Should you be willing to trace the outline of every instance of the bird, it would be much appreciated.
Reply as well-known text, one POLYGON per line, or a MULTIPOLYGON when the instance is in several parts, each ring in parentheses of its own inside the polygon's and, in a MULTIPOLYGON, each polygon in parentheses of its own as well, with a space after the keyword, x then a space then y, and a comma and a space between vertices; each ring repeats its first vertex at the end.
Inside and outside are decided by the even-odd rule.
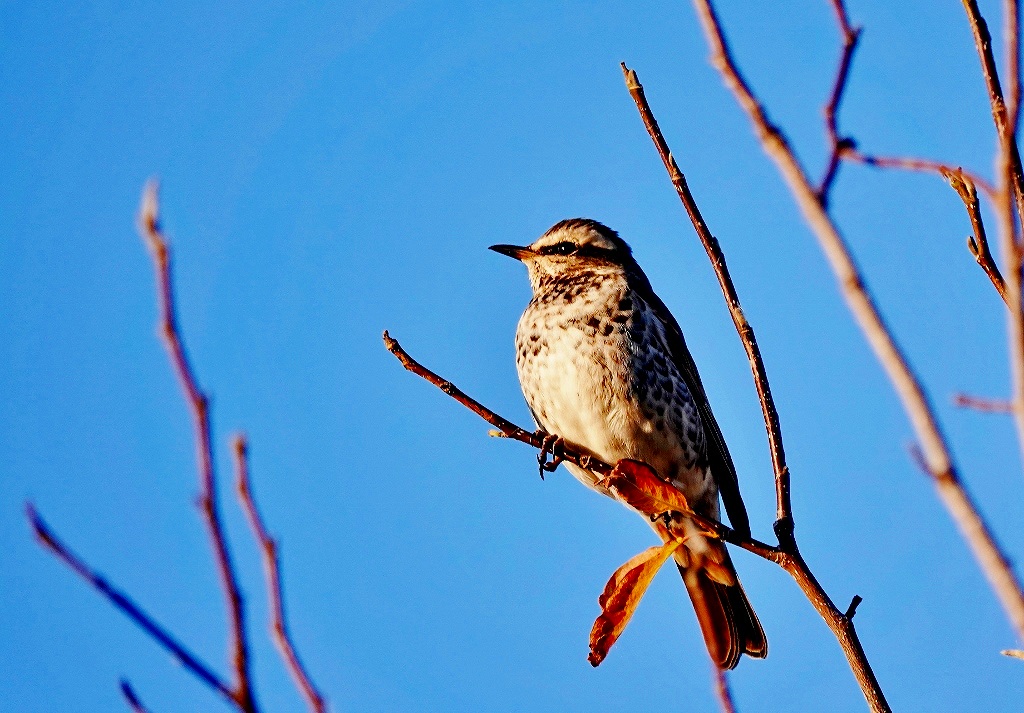
MULTIPOLYGON (((530 245, 492 245, 489 249, 525 263, 533 295, 515 330, 516 365, 522 391, 535 422, 545 433, 580 452, 613 464, 624 458, 642 461, 683 494, 695 513, 720 522, 719 495, 735 532, 749 536, 749 523, 733 463, 679 325, 651 285, 626 242, 616 232, 594 219, 574 218, 558 222, 530 245)), ((766 635, 744 591, 722 540, 704 536, 688 517, 674 514, 687 537, 674 556, 692 603, 710 658, 722 670, 734 669, 742 655, 763 659, 767 654, 766 635)), ((610 496, 597 474, 568 462, 564 465, 584 485, 610 496)))

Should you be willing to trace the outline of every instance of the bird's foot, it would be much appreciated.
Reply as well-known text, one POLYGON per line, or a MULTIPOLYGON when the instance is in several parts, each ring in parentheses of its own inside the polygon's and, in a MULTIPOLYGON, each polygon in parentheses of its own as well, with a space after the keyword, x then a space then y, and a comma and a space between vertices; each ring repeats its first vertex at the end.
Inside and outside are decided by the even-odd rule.
POLYGON ((564 449, 564 440, 559 436, 552 434, 543 434, 541 447, 538 457, 539 473, 542 480, 545 478, 545 472, 554 472, 563 461, 564 449), (551 460, 547 460, 550 454, 551 460))

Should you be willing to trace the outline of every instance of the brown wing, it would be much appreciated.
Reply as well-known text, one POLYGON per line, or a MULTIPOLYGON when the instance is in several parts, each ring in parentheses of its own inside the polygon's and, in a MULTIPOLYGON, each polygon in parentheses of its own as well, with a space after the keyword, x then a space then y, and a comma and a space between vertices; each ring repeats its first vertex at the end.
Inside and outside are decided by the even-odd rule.
POLYGON ((664 326, 674 363, 681 374, 696 404, 704 428, 708 460, 712 475, 716 482, 726 511, 733 529, 742 535, 750 535, 749 519, 742 498, 734 465, 722 434, 712 411, 693 359, 687 347, 680 327, 661 299, 655 294, 648 280, 637 265, 629 271, 632 286, 654 310, 664 326))

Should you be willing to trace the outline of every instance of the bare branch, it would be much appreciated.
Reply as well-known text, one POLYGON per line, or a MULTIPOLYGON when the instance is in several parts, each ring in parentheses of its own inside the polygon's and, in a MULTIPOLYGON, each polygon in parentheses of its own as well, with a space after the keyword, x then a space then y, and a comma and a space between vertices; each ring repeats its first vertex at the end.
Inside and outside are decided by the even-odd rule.
POLYGON ((981 214, 980 204, 976 187, 973 181, 958 167, 956 170, 944 172, 944 176, 960 197, 967 211, 974 232, 972 236, 968 238, 968 248, 978 264, 985 272, 1002 299, 1006 302, 1007 298, 1005 284, 1002 276, 990 250, 981 214))
MULTIPOLYGON (((764 413, 776 475, 777 502, 779 519, 776 524, 776 533, 786 557, 780 564, 793 576, 809 600, 836 635, 867 700, 879 711, 888 710, 887 704, 851 622, 836 607, 811 572, 800 554, 793 534, 789 487, 789 473, 785 463, 778 420, 764 368, 751 328, 744 318, 719 245, 707 228, 654 118, 635 73, 623 66, 628 87, 662 159, 713 264, 735 324, 748 355, 764 413)), ((782 137, 765 119, 760 126, 762 137, 768 140, 782 137)), ((754 111, 761 112, 755 100, 751 106, 754 111)), ((744 87, 737 75, 737 87, 744 87)), ((754 100, 748 89, 746 96, 754 100)))
POLYGON ((1010 401, 977 397, 962 393, 958 393, 953 396, 953 404, 962 408, 967 408, 988 413, 1011 414, 1014 412, 1014 404, 1010 401))
POLYGON ((818 199, 824 205, 828 204, 829 192, 836 176, 842 155, 845 150, 854 148, 854 141, 849 137, 841 137, 838 130, 838 112, 846 86, 853 57, 862 31, 860 27, 851 27, 843 0, 831 0, 843 38, 843 47, 830 97, 823 111, 827 135, 831 148, 826 170, 817 190, 818 199))
MULTIPOLYGON (((940 430, 932 408, 921 386, 877 309, 845 241, 820 201, 806 173, 779 129, 770 122, 764 110, 741 75, 728 49, 720 23, 710 0, 695 0, 695 4, 712 52, 712 61, 742 108, 746 111, 765 150, 778 166, 808 223, 817 237, 835 273, 842 292, 855 318, 893 383, 913 426, 929 470, 933 475, 941 498, 974 552, 975 556, 1000 599, 1018 635, 1024 638, 1024 597, 1016 576, 957 475, 945 439, 940 430)), ((876 708, 885 702, 869 699, 869 703, 876 708)))
POLYGON ((234 671, 234 699, 241 710, 251 713, 257 710, 250 684, 248 648, 244 622, 244 607, 221 521, 217 499, 217 485, 213 460, 208 399, 200 388, 184 348, 178 325, 170 269, 170 251, 159 225, 158 189, 155 182, 150 182, 144 189, 138 220, 139 230, 151 251, 157 278, 160 309, 160 330, 177 376, 192 412, 197 445, 200 476, 200 506, 206 523, 231 621, 231 640, 234 671))
POLYGON ((126 679, 122 679, 119 684, 120 689, 130 709, 135 713, 150 713, 141 701, 134 689, 126 679))
POLYGON ((654 116, 636 72, 621 63, 628 89, 639 111, 640 115, 703 246, 707 252, 735 326, 747 355, 762 409, 775 476, 777 507, 775 530, 782 548, 786 549, 793 545, 793 521, 790 491, 790 475, 786 460, 778 414, 771 392, 764 365, 754 332, 744 314, 718 240, 710 232, 654 116))
POLYGON ((248 463, 248 445, 244 434, 238 434, 233 441, 236 469, 238 495, 255 536, 261 547, 271 614, 271 633, 288 671, 305 698, 310 709, 316 713, 323 713, 326 709, 325 701, 313 683, 298 655, 289 633, 285 611, 282 578, 277 544, 268 531, 256 505, 250 483, 248 463))
MULTIPOLYGON (((499 430, 501 437, 519 441, 538 449, 542 447, 545 434, 529 432, 494 412, 470 397, 453 384, 425 367, 410 356, 399 343, 385 331, 383 337, 386 348, 398 359, 405 369, 419 376, 437 387, 499 430)), ((723 540, 782 566, 788 561, 788 554, 780 549, 750 537, 743 536, 718 521, 705 518, 693 511, 684 513, 698 525, 723 540)), ((559 452, 563 460, 572 463, 604 477, 611 475, 615 467, 591 455, 579 452, 570 444, 565 444, 559 452)))
POLYGON ((1022 300, 1022 271, 1024 267, 1024 245, 1020 242, 1019 221, 1024 219, 1020 159, 1017 143, 1017 135, 1021 91, 1019 70, 1020 58, 1019 18, 1020 0, 1005 0, 1005 18, 1007 98, 1005 119, 1002 124, 996 119, 996 126, 999 137, 999 149, 996 162, 998 185, 996 205, 1003 262, 1006 269, 1006 301, 1009 307, 1008 326, 1009 358, 1015 419, 1020 450, 1024 456, 1024 304, 1022 300))
POLYGON ((235 693, 210 667, 189 651, 167 631, 125 594, 107 581, 104 577, 92 569, 63 543, 39 515, 31 503, 26 505, 26 515, 36 537, 43 546, 56 556, 76 574, 106 598, 116 608, 142 629, 189 671, 232 704, 236 704, 235 693))
POLYGON ((903 170, 914 172, 936 174, 944 177, 950 173, 959 172, 991 198, 995 197, 996 189, 990 182, 976 173, 955 165, 932 160, 913 157, 885 156, 866 154, 851 146, 843 149, 840 156, 844 159, 861 163, 872 167, 903 170))

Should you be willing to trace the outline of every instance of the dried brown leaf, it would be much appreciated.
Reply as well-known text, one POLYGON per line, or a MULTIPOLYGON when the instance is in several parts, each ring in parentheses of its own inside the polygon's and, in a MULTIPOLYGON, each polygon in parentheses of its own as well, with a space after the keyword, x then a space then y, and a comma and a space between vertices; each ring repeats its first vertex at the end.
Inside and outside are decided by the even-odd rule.
POLYGON ((624 630, 651 582, 658 571, 682 543, 682 539, 672 539, 662 545, 653 547, 635 556, 617 569, 610 579, 599 599, 602 612, 595 622, 591 633, 589 662, 596 667, 603 661, 611 647, 624 630))
POLYGON ((673 486, 663 481, 651 467, 640 461, 624 459, 617 462, 612 472, 602 480, 602 484, 617 498, 629 506, 649 516, 662 514, 669 511, 689 512, 690 508, 683 494, 673 486))

